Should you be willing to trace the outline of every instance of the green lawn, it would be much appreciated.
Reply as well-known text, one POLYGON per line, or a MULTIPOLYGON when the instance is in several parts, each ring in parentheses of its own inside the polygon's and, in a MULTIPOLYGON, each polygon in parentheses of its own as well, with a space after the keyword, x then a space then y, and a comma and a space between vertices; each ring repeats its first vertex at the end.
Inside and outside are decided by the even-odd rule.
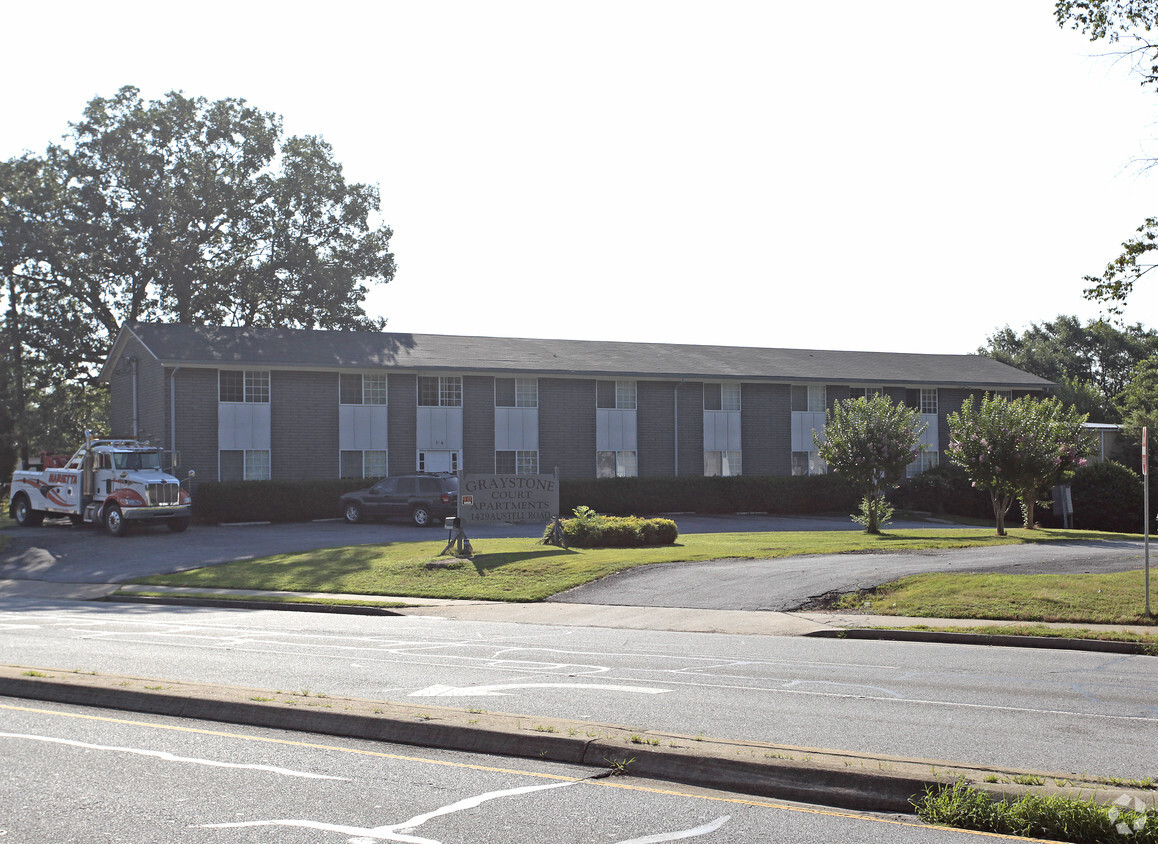
MULTIPOLYGON (((844 596, 837 608, 858 610, 875 614, 920 617, 1115 624, 1156 624, 1158 619, 1145 616, 1144 573, 1140 570, 1105 574, 1049 574, 1027 575, 934 573, 910 576, 878 587, 861 596, 844 596)), ((1152 610, 1158 610, 1158 569, 1154 569, 1150 581, 1152 610)))
POLYGON ((639 549, 589 549, 567 550, 542 545, 531 539, 479 539, 475 545, 476 556, 470 561, 438 556, 445 543, 438 541, 342 547, 235 562, 176 574, 139 579, 136 583, 197 588, 232 588, 510 601, 539 601, 556 593, 632 567, 649 564, 735 558, 750 559, 826 553, 920 550, 986 546, 1069 539, 1124 538, 1121 534, 1055 530, 1011 530, 1009 537, 997 538, 990 529, 944 528, 890 532, 879 537, 853 531, 687 534, 671 546, 639 549))

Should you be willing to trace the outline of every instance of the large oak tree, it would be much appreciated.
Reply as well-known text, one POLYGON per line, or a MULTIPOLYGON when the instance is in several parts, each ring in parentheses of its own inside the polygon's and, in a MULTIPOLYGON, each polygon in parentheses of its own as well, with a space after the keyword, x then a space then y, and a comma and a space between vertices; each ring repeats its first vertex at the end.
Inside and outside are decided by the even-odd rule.
POLYGON ((93 376, 121 325, 128 320, 154 320, 184 323, 380 330, 385 321, 369 317, 362 306, 369 287, 390 282, 395 271, 390 228, 378 221, 380 198, 376 186, 347 182, 330 146, 318 136, 284 137, 281 118, 236 99, 212 101, 175 92, 147 102, 136 88, 126 86, 110 98, 93 98, 61 143, 50 145, 43 156, 26 155, 0 165, 0 270, 2 274, 5 362, 0 371, 0 440, 28 445, 29 417, 53 391, 75 389, 93 376))

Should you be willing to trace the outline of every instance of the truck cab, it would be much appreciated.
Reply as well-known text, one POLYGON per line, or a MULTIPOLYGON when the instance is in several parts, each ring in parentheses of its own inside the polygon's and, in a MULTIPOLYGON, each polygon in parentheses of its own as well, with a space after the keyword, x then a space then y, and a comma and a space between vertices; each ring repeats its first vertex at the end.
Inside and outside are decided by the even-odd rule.
POLYGON ((173 532, 183 532, 188 526, 191 514, 191 496, 177 478, 163 470, 162 449, 135 440, 89 439, 67 460, 46 460, 40 470, 22 470, 13 474, 10 511, 19 526, 40 525, 46 515, 67 515, 75 524, 92 523, 103 525, 113 536, 125 536, 133 523, 144 521, 164 521, 173 532))

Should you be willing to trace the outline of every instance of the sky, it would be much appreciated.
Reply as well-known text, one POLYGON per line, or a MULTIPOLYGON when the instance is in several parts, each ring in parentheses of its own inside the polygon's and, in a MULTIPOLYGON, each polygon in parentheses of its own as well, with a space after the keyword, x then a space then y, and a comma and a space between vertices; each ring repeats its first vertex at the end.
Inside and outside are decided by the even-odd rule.
MULTIPOLYGON (((236 97, 283 116, 286 133, 323 135, 350 181, 378 184, 398 269, 395 280, 370 292, 365 307, 400 332, 905 352, 971 353, 1005 325, 1019 331, 1062 314, 1098 319, 1101 307, 1082 298, 1083 275, 1098 275, 1147 216, 1158 215, 1154 175, 1137 160, 1158 155, 1158 94, 1141 88, 1126 64, 1105 55, 1109 47, 1057 26, 1050 3, 831 0, 823 4, 764 2, 549 2, 386 0, 375 2, 62 2, 6 5, 0 157, 42 151, 79 119, 86 102, 132 83, 149 99, 173 90, 213 99, 236 97)), ((1125 321, 1158 328, 1158 280, 1143 283, 1125 308, 1125 321)))

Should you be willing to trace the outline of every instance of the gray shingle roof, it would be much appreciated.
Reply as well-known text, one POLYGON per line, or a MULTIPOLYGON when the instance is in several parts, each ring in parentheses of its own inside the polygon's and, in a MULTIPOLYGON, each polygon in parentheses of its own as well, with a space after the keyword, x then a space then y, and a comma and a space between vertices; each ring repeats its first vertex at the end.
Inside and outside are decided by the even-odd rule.
MULTIPOLYGON (((877 385, 926 384, 942 386, 1041 389, 1052 383, 983 356, 787 349, 647 343, 459 336, 135 323, 125 326, 165 365, 348 369, 385 368, 408 371, 579 376, 727 379, 758 381, 840 383, 877 385)), ((110 360, 118 354, 119 341, 110 354, 110 360)))

